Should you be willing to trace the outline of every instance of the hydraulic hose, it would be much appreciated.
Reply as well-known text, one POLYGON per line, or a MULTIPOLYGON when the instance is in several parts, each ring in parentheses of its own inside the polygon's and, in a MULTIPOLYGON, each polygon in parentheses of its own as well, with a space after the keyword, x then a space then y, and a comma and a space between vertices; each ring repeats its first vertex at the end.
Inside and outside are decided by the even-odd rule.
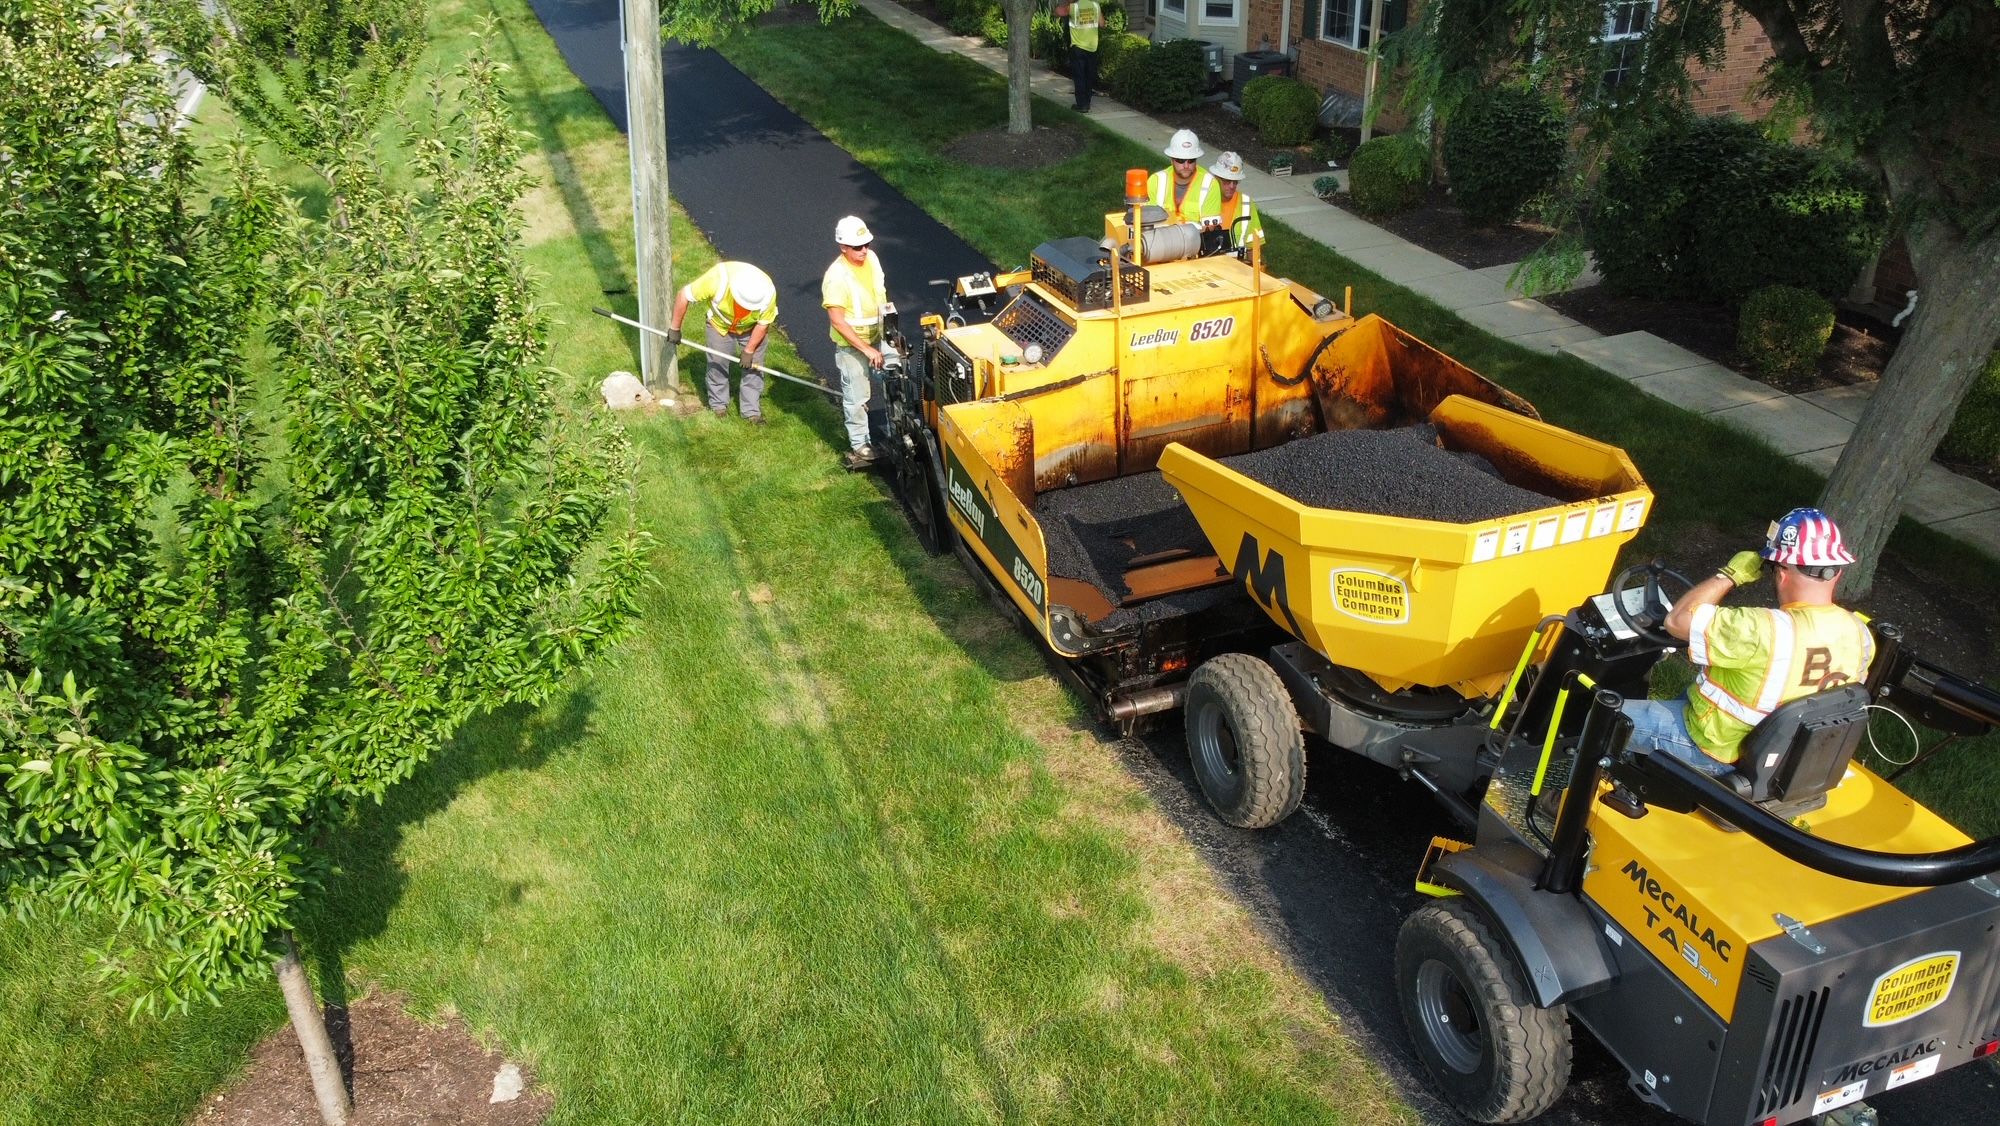
POLYGON ((1838 844, 1802 831, 1725 788, 1694 767, 1663 754, 1653 754, 1646 765, 1650 772, 1662 775, 1687 788, 1712 813, 1791 860, 1823 873, 1859 882, 1895 887, 1929 887, 1956 883, 2000 871, 2000 836, 1946 851, 1917 854, 1884 853, 1838 844))

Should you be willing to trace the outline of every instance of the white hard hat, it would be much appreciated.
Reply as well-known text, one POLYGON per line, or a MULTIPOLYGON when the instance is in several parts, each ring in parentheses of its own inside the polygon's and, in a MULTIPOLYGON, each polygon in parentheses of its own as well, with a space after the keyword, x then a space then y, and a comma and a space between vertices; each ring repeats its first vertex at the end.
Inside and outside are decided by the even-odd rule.
POLYGON ((849 215, 839 220, 836 226, 835 238, 837 243, 848 246, 867 246, 874 238, 866 224, 858 217, 849 215))
POLYGON ((1220 154, 1217 160, 1208 170, 1212 176, 1232 181, 1241 181, 1245 175, 1241 158, 1235 151, 1225 151, 1220 154))
POLYGON ((752 268, 732 272, 729 281, 730 292, 735 302, 747 310, 760 311, 770 306, 774 298, 774 289, 772 281, 763 271, 752 268))
POLYGON ((1198 159, 1204 155, 1195 133, 1187 128, 1175 131, 1163 153, 1171 159, 1198 159))

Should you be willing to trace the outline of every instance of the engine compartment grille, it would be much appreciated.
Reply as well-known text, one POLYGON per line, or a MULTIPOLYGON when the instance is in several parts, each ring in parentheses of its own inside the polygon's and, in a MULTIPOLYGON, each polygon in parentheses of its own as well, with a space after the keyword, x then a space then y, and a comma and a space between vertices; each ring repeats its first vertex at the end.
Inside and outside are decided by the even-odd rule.
POLYGON ((1030 293, 1023 293, 996 317, 992 324, 1023 348, 1031 343, 1040 345, 1043 353, 1042 363, 1050 363, 1075 334, 1075 327, 1041 299, 1030 293))

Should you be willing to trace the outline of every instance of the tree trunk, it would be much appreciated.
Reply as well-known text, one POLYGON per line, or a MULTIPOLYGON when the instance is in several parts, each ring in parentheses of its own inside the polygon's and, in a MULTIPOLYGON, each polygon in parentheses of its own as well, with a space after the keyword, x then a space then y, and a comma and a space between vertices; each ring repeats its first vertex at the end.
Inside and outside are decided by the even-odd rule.
POLYGON ((287 930, 282 936, 284 953, 273 966, 286 1001, 287 1010, 309 1070, 319 1113, 327 1126, 346 1126, 352 1112, 352 1103, 322 1015, 297 951, 294 936, 287 930))
POLYGON ((1032 131, 1031 72, 1032 18, 1035 8, 1033 0, 1005 0, 1004 8, 1008 29, 1008 134, 1025 135, 1032 131))
POLYGON ((1901 512, 1901 500, 1950 427, 1957 408, 1983 370, 2000 335, 2000 233, 1970 243, 1941 232, 1912 233, 1931 243, 1918 256, 1920 295, 1914 315, 1821 496, 1820 504, 1838 523, 1858 562, 1847 570, 1841 586, 1842 598, 1855 598, 1868 593, 1877 562, 1901 512))

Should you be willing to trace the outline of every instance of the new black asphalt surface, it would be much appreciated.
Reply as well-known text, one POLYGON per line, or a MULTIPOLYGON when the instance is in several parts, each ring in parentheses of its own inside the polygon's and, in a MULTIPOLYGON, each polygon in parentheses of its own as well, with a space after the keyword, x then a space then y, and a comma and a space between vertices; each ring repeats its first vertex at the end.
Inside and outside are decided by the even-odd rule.
MULTIPOLYGON (((1420 789, 1378 766, 1321 746, 1311 755, 1305 803, 1288 822, 1261 832, 1232 829, 1211 817, 1192 778, 1177 723, 1157 735, 1116 744, 1123 761, 1255 918, 1261 930, 1321 992, 1365 1053, 1385 1067, 1403 1095, 1430 1123, 1463 1123, 1431 1093, 1411 1048, 1392 989, 1393 943, 1402 920, 1420 901, 1411 886, 1415 865, 1432 835, 1453 832, 1452 824, 1420 789)), ((925 282, 988 268, 979 254, 711 52, 670 45, 665 50, 672 194, 725 257, 756 262, 778 283, 781 326, 825 379, 832 379, 832 348, 819 302, 819 279, 836 254, 831 231, 839 216, 858 213, 873 228, 893 299, 909 315, 942 303, 925 282)), ((625 118, 617 0, 530 0, 571 66, 623 129, 625 118)), ((1948 1075, 1874 1099, 1889 1126, 1962 1126, 2000 1122, 2000 1075, 1987 1065, 1969 1065, 1948 1075)), ((1550 1126, 1660 1126, 1680 1120, 1648 1107, 1625 1089, 1622 1069, 1579 1029, 1575 1078, 1563 1100, 1537 1122, 1550 1126)))
MULTIPOLYGON (((780 326, 823 382, 836 384, 832 344, 820 295, 821 278, 839 253, 832 234, 840 217, 857 214, 869 225, 891 297, 911 325, 925 308, 941 308, 945 292, 927 283, 991 268, 984 257, 713 52, 669 43, 664 50, 670 192, 724 258, 750 262, 771 274, 777 288, 780 326)), ((627 127, 618 0, 530 0, 567 61, 622 130, 627 127)))

